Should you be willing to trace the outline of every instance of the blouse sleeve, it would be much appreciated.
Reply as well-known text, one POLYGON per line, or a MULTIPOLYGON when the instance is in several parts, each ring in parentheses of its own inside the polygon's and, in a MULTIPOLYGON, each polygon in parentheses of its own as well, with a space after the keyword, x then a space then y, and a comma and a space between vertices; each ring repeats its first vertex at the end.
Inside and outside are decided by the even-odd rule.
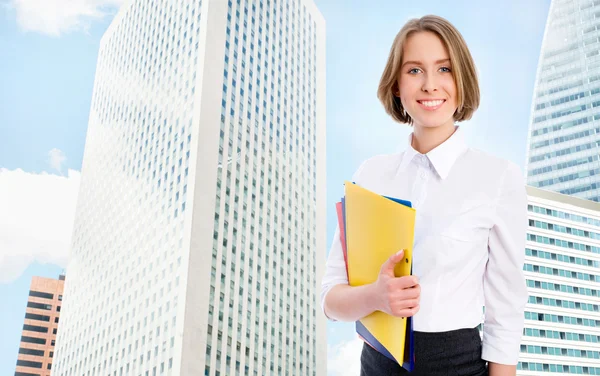
POLYGON ((321 304, 323 312, 328 319, 335 322, 336 320, 329 318, 325 312, 325 298, 327 294, 331 289, 333 287, 338 284, 348 284, 348 278, 347 278, 345 262, 341 245, 339 226, 336 226, 334 237, 326 263, 326 269, 321 286, 321 304))
MULTIPOLYGON (((346 267, 340 238, 340 232, 339 225, 336 225, 332 243, 326 263, 326 268, 321 285, 321 305, 323 312, 328 319, 332 321, 336 321, 335 319, 329 318, 325 312, 325 298, 327 294, 335 285, 342 284, 348 284, 348 279, 346 271, 346 267)), ((367 161, 364 161, 355 173, 353 174, 352 181, 358 183, 359 181, 359 176, 367 161)))
POLYGON ((485 317, 483 329, 483 341, 482 358, 490 362, 509 365, 517 365, 519 356, 520 345, 524 324, 524 311, 528 298, 528 294, 523 271, 527 225, 527 197, 524 180, 517 165, 510 163, 505 173, 496 202, 496 210, 495 223, 491 229, 488 242, 488 261, 484 275, 485 317))

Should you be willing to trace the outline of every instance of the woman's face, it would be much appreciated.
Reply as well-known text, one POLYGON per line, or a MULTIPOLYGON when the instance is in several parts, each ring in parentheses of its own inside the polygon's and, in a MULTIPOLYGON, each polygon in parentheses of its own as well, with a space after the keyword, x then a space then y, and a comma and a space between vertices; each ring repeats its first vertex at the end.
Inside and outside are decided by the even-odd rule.
POLYGON ((453 126, 454 122, 453 116, 457 108, 456 94, 457 90, 453 76, 451 72, 452 68, 447 50, 437 35, 431 32, 417 32, 408 37, 403 46, 403 59, 398 83, 401 102, 405 110, 413 120, 413 126, 430 128, 444 126, 453 126))

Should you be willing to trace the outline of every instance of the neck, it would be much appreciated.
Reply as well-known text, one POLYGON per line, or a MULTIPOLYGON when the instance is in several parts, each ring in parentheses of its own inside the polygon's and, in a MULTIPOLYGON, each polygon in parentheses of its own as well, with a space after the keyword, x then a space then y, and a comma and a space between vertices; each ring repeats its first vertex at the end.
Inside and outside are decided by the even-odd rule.
POLYGON ((445 141, 455 132, 456 128, 453 123, 449 123, 449 124, 433 128, 417 126, 414 126, 412 141, 412 147, 421 154, 425 154, 434 149, 445 141))

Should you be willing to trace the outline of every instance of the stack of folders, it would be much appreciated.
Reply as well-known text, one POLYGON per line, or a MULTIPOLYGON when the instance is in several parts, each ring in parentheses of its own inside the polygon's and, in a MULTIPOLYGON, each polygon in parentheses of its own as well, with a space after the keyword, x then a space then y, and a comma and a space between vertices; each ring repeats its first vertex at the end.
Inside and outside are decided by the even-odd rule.
MULTIPOLYGON (((415 211, 410 202, 377 194, 350 182, 345 181, 345 196, 336 205, 341 242, 350 286, 358 286, 376 282, 383 263, 398 250, 404 249, 404 260, 396 265, 394 272, 397 277, 410 275, 412 271, 412 249, 414 238, 415 211)), ((399 318, 380 311, 376 311, 356 322, 356 329, 359 336, 369 345, 385 356, 401 365, 411 372, 414 367, 413 318, 399 318)))

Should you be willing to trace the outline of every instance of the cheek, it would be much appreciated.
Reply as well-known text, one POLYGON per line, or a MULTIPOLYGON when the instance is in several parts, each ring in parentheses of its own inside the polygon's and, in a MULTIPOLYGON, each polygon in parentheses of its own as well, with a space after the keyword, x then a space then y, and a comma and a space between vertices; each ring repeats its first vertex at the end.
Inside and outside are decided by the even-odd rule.
POLYGON ((416 80, 407 80, 399 84, 400 97, 403 105, 406 103, 404 102, 410 102, 417 95, 414 93, 418 92, 418 84, 414 81, 416 80))
POLYGON ((451 95, 453 99, 455 99, 457 91, 456 85, 453 78, 450 77, 445 81, 444 86, 445 90, 451 95))
POLYGON ((412 98, 410 94, 406 94, 406 90, 403 92, 401 92, 400 99, 401 103, 404 108, 409 108, 414 105, 414 101, 415 102, 412 98))
POLYGON ((407 101, 403 95, 400 96, 400 101, 402 106, 405 110, 407 109, 409 105, 408 106, 407 101))
POLYGON ((419 84, 418 80, 413 77, 407 77, 406 79, 402 79, 399 84, 399 86, 400 90, 409 93, 415 90, 415 89, 419 84))

